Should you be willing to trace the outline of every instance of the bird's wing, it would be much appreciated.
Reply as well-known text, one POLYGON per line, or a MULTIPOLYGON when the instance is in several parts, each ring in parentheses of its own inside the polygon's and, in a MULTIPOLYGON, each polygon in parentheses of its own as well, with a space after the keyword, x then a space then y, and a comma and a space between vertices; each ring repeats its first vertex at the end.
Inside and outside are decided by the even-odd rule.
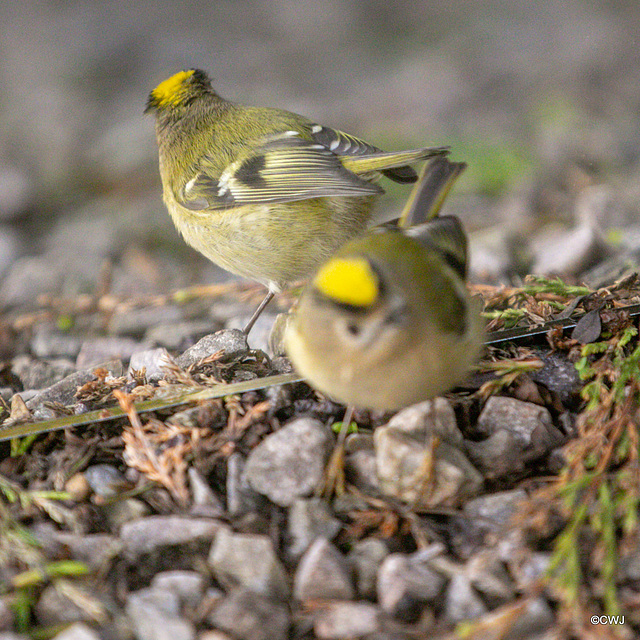
POLYGON ((287 131, 281 134, 267 137, 252 149, 250 153, 227 166, 221 173, 216 173, 212 163, 205 157, 194 175, 175 196, 182 205, 193 210, 216 210, 252 204, 264 204, 296 201, 313 198, 340 196, 369 196, 384 193, 381 188, 345 167, 341 158, 320 142, 303 138, 297 131, 287 131))

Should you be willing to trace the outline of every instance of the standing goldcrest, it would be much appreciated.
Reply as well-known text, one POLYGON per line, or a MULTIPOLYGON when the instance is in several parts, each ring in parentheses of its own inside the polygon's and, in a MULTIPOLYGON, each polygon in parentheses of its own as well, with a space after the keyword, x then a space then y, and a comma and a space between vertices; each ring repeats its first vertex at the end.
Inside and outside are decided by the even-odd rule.
POLYGON ((315 123, 302 116, 282 110, 244 106, 223 99, 214 91, 206 74, 197 68, 177 73, 158 85, 149 95, 145 112, 154 112, 164 201, 177 228, 189 244, 226 270, 259 281, 270 291, 245 330, 249 330, 257 316, 274 294, 293 281, 309 275, 339 247, 362 232, 370 219, 373 202, 384 191, 376 182, 381 174, 397 182, 415 182, 417 175, 408 165, 416 161, 446 154, 446 148, 426 148, 388 153, 350 135, 315 123))
POLYGON ((295 368, 312 386, 343 403, 377 410, 394 410, 441 394, 463 380, 479 356, 483 342, 483 327, 479 307, 466 290, 466 238, 459 220, 452 216, 434 217, 452 183, 466 165, 441 158, 428 165, 401 219, 402 227, 375 229, 345 245, 320 267, 299 301, 285 331, 285 348, 295 368))

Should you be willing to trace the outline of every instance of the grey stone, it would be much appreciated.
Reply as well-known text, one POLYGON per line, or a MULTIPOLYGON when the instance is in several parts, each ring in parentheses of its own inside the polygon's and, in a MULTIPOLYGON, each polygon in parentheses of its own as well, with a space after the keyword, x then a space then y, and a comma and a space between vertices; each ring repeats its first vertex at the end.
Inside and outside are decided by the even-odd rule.
POLYGON ((130 379, 133 375, 133 371, 140 371, 144 368, 147 382, 156 382, 166 376, 166 368, 171 364, 172 360, 171 356, 165 348, 155 348, 132 353, 129 364, 128 373, 130 379))
POLYGON ((59 293, 64 279, 62 270, 43 257, 24 256, 17 259, 8 269, 0 286, 0 307, 5 308, 19 306, 34 307, 39 296, 46 293, 59 293))
MULTIPOLYGON (((58 382, 39 392, 26 402, 27 407, 34 412, 45 403, 56 403, 66 406, 72 405, 76 403, 75 393, 79 387, 96 378, 95 374, 91 371, 83 370, 72 374, 64 378, 58 382)), ((116 363, 108 363, 109 369, 118 369, 116 363)))
POLYGON ((128 498, 124 500, 118 500, 108 503, 103 506, 103 510, 112 531, 119 531, 125 523, 133 522, 145 517, 150 513, 149 508, 147 504, 136 498, 128 498))
POLYGON ((234 452, 228 457, 227 462, 226 490, 227 498, 227 510, 230 515, 236 517, 259 510, 260 505, 266 502, 265 498, 254 490, 249 484, 244 474, 246 463, 244 456, 238 452, 234 452))
POLYGON ((74 559, 84 563, 93 570, 102 570, 109 565, 110 562, 116 558, 122 549, 122 544, 117 537, 106 534, 75 534, 62 531, 57 531, 55 535, 57 541, 62 544, 67 548, 74 559))
POLYGON ((354 596, 354 591, 350 568, 344 556, 326 539, 318 538, 309 548, 301 559, 295 571, 293 592, 296 600, 304 602, 311 600, 351 600, 354 596))
POLYGON ((393 428, 416 439, 426 440, 429 435, 437 435, 439 439, 454 446, 460 445, 463 441, 462 434, 458 428, 454 410, 449 401, 441 396, 433 399, 413 405, 402 410, 393 416, 386 425, 389 428, 393 428))
POLYGON ((198 640, 234 640, 231 636, 224 632, 217 630, 207 630, 202 632, 198 636, 198 640))
POLYGON ((504 396, 492 396, 487 401, 478 419, 477 429, 480 434, 488 436, 501 430, 510 430, 524 447, 533 449, 537 452, 546 450, 547 443, 551 441, 557 444, 556 440, 549 437, 548 433, 555 429, 549 411, 544 407, 531 403, 504 396))
POLYGON ((540 633, 550 628, 554 623, 554 614, 548 602, 542 597, 528 600, 524 613, 517 618, 512 626, 504 636, 504 640, 521 640, 529 638, 535 633, 540 633))
POLYGON ((74 373, 76 369, 73 363, 65 359, 58 359, 47 361, 34 359, 27 355, 22 355, 12 359, 12 371, 20 378, 24 389, 33 389, 40 390, 49 387, 57 382, 74 373))
POLYGON ((378 628, 379 609, 371 603, 342 602, 334 602, 318 612, 315 619, 314 630, 318 638, 325 640, 340 640, 344 638, 358 638, 375 632, 378 628))
MULTIPOLYGON (((35 615, 39 624, 44 626, 65 624, 77 622, 90 622, 92 619, 92 615, 88 608, 81 608, 75 601, 52 584, 44 588, 35 607, 35 615)), ((80 587, 75 587, 79 594, 82 593, 86 602, 93 599, 87 591, 80 587)))
POLYGON ((484 441, 466 443, 466 450, 471 459, 482 470, 486 477, 493 479, 522 471, 527 463, 549 454, 551 450, 562 442, 563 436, 553 424, 550 413, 546 408, 530 403, 507 397, 493 396, 486 403, 478 419, 477 428, 480 434, 487 436, 484 441))
POLYGON ((182 352, 191 347, 199 340, 218 328, 211 320, 186 320, 173 323, 160 323, 151 327, 145 332, 144 339, 146 341, 164 347, 169 350, 182 352))
MULTIPOLYGON (((0 597, 0 640, 3 636, 5 631, 14 628, 15 616, 12 606, 13 603, 8 596, 0 597)), ((11 640, 8 637, 7 640, 11 640)), ((24 636, 25 640, 26 636, 24 636)))
POLYGON ((194 510, 198 510, 201 515, 205 515, 205 509, 212 516, 218 516, 224 514, 224 508, 221 502, 205 479, 201 475, 194 467, 189 467, 188 472, 189 484, 191 491, 193 502, 192 516, 194 510))
POLYGON ((68 334, 58 330, 49 325, 40 325, 34 328, 33 336, 30 342, 31 351, 36 358, 69 358, 75 361, 82 345, 82 339, 76 335, 68 334))
POLYGON ((350 454, 345 457, 345 472, 349 482, 365 493, 378 493, 380 489, 377 471, 376 453, 374 449, 367 450, 363 449, 350 454))
MULTIPOLYGON (((537 584, 545 575, 548 571, 551 563, 551 554, 543 552, 534 552, 526 554, 525 558, 515 562, 512 554, 507 558, 503 559, 509 564, 510 573, 514 576, 518 590, 522 592, 537 584)), ((627 559, 623 557, 620 561, 618 566, 624 574, 627 565, 627 559)), ((636 563, 634 574, 638 575, 638 567, 636 563)), ((639 579, 628 575, 630 579, 634 580, 639 579)))
MULTIPOLYGON (((248 342, 251 349, 259 349, 268 354, 270 348, 269 341, 272 328, 276 319, 276 315, 265 310, 258 318, 252 328, 248 338, 248 342)), ((240 328, 244 327, 251 317, 253 312, 248 314, 239 316, 231 321, 227 325, 227 329, 240 328)))
POLYGON ((522 473, 526 467, 526 460, 521 456, 522 446, 515 435, 511 431, 501 430, 481 441, 468 442, 466 446, 467 453, 472 462, 481 470, 485 478, 494 479, 522 473))
POLYGON ((310 495, 321 481, 334 437, 328 428, 320 421, 309 418, 300 418, 291 422, 276 432, 268 436, 257 446, 249 454, 245 468, 245 476, 250 486, 257 492, 268 497, 273 502, 284 507, 292 505, 296 498, 310 495))
POLYGON ((465 566, 464 572, 477 592, 482 594, 484 602, 493 608, 515 599, 514 583, 504 564, 494 548, 486 548, 481 550, 469 559, 465 566))
POLYGON ((237 588, 232 591, 216 606, 206 620, 216 628, 227 632, 239 640, 286 640, 289 636, 290 617, 286 606, 247 589, 237 588))
POLYGON ((83 342, 76 360, 76 366, 79 370, 97 366, 110 360, 117 359, 125 361, 129 361, 132 355, 137 351, 143 351, 150 348, 151 345, 142 343, 130 338, 122 337, 108 337, 98 338, 98 337, 83 342))
POLYGON ((270 538, 264 535, 235 533, 225 527, 219 529, 217 533, 209 554, 208 563, 220 584, 227 588, 237 585, 250 589, 260 594, 278 599, 285 599, 290 594, 285 571, 274 550, 270 538))
POLYGON ((92 490, 95 494, 103 498, 111 498, 116 496, 126 488, 128 488, 128 484, 123 474, 115 467, 109 464, 97 464, 89 467, 85 470, 84 475, 92 490))
POLYGON ((452 576, 447 587, 445 599, 445 612, 447 617, 452 623, 456 623, 477 618, 488 612, 487 608, 478 594, 472 586, 470 581, 466 575, 460 573, 452 576))
POLYGON ((429 444, 430 436, 426 440, 406 433, 395 427, 386 425, 377 429, 374 434, 377 470, 380 490, 385 494, 416 505, 422 508, 432 508, 438 506, 455 506, 464 500, 477 494, 481 490, 483 478, 459 450, 443 441, 434 447, 429 444), (432 470, 427 478, 428 469, 432 470), (430 461, 432 455, 435 459, 430 461))
POLYGON ((387 556, 381 564, 378 573, 377 587, 378 601, 382 609, 390 615, 407 622, 416 620, 420 615, 425 604, 439 598, 446 582, 444 577, 429 566, 428 562, 423 560, 421 556, 416 554, 411 556, 399 553, 394 553, 387 556))
POLYGON ((181 604, 195 608, 201 600, 204 592, 205 585, 203 576, 199 573, 195 571, 179 570, 161 572, 155 575, 152 580, 150 586, 152 590, 168 591, 176 596, 181 604))
POLYGON ((221 351, 228 357, 233 357, 246 352, 249 349, 246 336, 240 329, 227 329, 206 336, 199 340, 196 344, 189 348, 182 354, 176 358, 176 362, 181 368, 186 369, 190 366, 198 363, 203 359, 221 351))
POLYGON ((108 323, 107 330, 110 334, 122 336, 124 335, 136 338, 141 338, 150 327, 153 327, 160 323, 173 324, 183 320, 182 311, 180 307, 173 305, 166 305, 162 306, 146 306, 138 308, 128 308, 124 307, 115 311, 110 318, 108 323))
POLYGON ((347 558, 353 569, 357 593, 361 598, 365 598, 373 600, 376 596, 377 577, 379 568, 386 556, 389 555, 389 550, 386 544, 382 540, 371 537, 357 541, 349 552, 347 558))
POLYGON ((150 516, 123 525, 120 534, 126 557, 131 562, 137 562, 146 555, 157 555, 161 556, 170 550, 174 550, 185 556, 198 552, 206 553, 217 531, 221 526, 219 522, 213 520, 193 518, 178 516, 150 516))
POLYGON ((73 624, 54 636, 53 640, 100 640, 100 636, 90 627, 83 623, 79 622, 73 624))
POLYGON ((22 247, 17 234, 14 230, 5 225, 0 225, 0 279, 11 266, 20 256, 22 247))
POLYGON ((527 497, 526 492, 521 489, 508 490, 485 495, 469 500, 463 507, 463 512, 470 518, 474 520, 480 519, 488 522, 493 525, 503 526, 507 524, 511 518, 517 511, 518 507, 527 497))
POLYGON ((288 512, 287 531, 290 542, 288 548, 289 557, 298 560, 316 538, 332 539, 341 529, 341 522, 333 516, 327 503, 323 500, 316 498, 307 499, 299 498, 294 501, 288 512))
POLYGON ((0 165, 0 220, 5 221, 9 221, 17 219, 27 211, 32 202, 32 197, 35 191, 34 186, 29 175, 20 169, 12 165, 2 162, 0 165))
POLYGON ((136 638, 147 640, 191 640, 195 638, 195 630, 192 623, 180 617, 180 605, 179 598, 174 593, 164 590, 147 588, 128 594, 125 609, 128 618, 136 634, 136 638))

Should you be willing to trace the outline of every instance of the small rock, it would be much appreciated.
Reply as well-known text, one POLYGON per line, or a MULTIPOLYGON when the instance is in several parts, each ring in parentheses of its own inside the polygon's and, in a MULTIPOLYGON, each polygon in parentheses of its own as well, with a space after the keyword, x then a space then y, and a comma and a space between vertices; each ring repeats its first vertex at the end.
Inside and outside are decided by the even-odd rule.
POLYGON ((145 574, 155 575, 159 570, 178 569, 187 569, 192 568, 194 557, 198 555, 205 556, 217 531, 221 525, 213 520, 175 516, 149 516, 123 525, 120 534, 126 559, 137 566, 139 573, 143 568, 145 574))
POLYGON ((285 570, 276 555, 269 537, 255 534, 236 534, 226 527, 218 530, 208 558, 208 564, 212 569, 219 583, 228 589, 235 585, 239 585, 257 592, 263 595, 279 599, 284 599, 290 595, 285 570))
POLYGON ((483 615, 488 611, 477 592, 473 588, 467 576, 461 573, 452 576, 447 588, 445 599, 445 612, 447 617, 452 623, 456 624, 460 622, 477 618, 483 615))
POLYGON ((439 598, 445 583, 445 579, 442 575, 431 568, 421 555, 415 554, 411 556, 399 553, 394 553, 386 557, 381 564, 378 574, 377 586, 378 602, 385 612, 405 622, 412 622, 418 619, 425 604, 439 598))
POLYGON ((113 359, 119 359, 125 361, 129 361, 133 354, 137 351, 143 351, 150 348, 150 345, 139 342, 130 338, 120 337, 105 337, 103 338, 95 338, 83 342, 76 360, 76 367, 79 369, 86 369, 91 367, 95 367, 113 359))
POLYGON ((513 580, 507 571, 496 550, 492 548, 486 548, 481 550, 468 560, 464 569, 465 574, 477 592, 483 596, 483 601, 492 609, 515 599, 515 594, 513 580))
POLYGON ((122 545, 119 539, 114 536, 106 534, 75 534, 62 531, 58 531, 55 535, 56 540, 67 548, 74 559, 84 563, 92 570, 96 571, 101 570, 108 566, 110 562, 114 560, 122 550, 122 545))
POLYGON ((76 372, 75 365, 69 360, 62 358, 58 358, 51 360, 38 360, 34 359, 29 356, 19 356, 12 361, 12 369, 20 378, 23 384, 24 389, 43 389, 49 387, 76 372))
POLYGON ((227 510, 230 516, 236 517, 259 510, 261 504, 266 504, 265 498, 254 490, 249 484, 244 474, 246 463, 244 456, 238 452, 234 452, 229 457, 227 461, 226 491, 227 495, 227 510))
POLYGON ((462 434, 458 428, 454 410, 449 401, 442 396, 426 401, 408 407, 395 414, 385 427, 397 429, 401 432, 412 436, 417 439, 425 440, 429 435, 437 435, 439 439, 454 446, 460 445, 463 441, 462 434))
POLYGON ((531 638, 533 634, 545 632, 554 622, 554 614, 549 604, 543 597, 528 600, 525 612, 517 618, 513 625, 503 637, 506 640, 521 640, 527 638, 531 638))
POLYGON ((353 569, 357 593, 360 597, 373 600, 376 596, 377 577, 379 568, 386 556, 390 554, 387 546, 382 540, 372 537, 360 540, 355 543, 349 553, 347 558, 353 569))
MULTIPOLYGON (((0 638, 2 638, 4 634, 2 633, 8 630, 14 628, 15 615, 11 605, 12 603, 7 596, 0 597, 0 638)), ((26 640, 26 636, 24 636, 25 640, 26 640)))
POLYGON ((201 632, 198 636, 198 640, 234 640, 231 636, 221 631, 215 630, 206 630, 208 631, 201 632))
POLYGON ((36 191, 28 173, 19 168, 3 162, 0 166, 0 220, 5 221, 9 221, 17 219, 26 212, 32 203, 32 196, 36 191))
POLYGON ((202 575, 195 571, 177 570, 161 572, 155 575, 151 582, 151 590, 156 589, 170 592, 178 598, 181 604, 195 608, 201 600, 204 592, 204 579, 202 575))
POLYGON ((76 473, 67 480, 64 486, 65 491, 70 494, 72 500, 76 502, 83 502, 88 498, 91 492, 91 488, 84 474, 82 473, 76 473))
POLYGON ((200 339, 209 334, 214 330, 220 328, 220 325, 216 326, 211 320, 186 320, 173 323, 160 323, 150 327, 146 332, 144 336, 145 341, 165 348, 171 351, 182 352, 191 347, 200 339))
MULTIPOLYGON (((39 625, 48 626, 67 624, 77 622, 89 622, 93 619, 89 606, 82 608, 72 599, 52 584, 46 587, 42 592, 35 607, 35 615, 39 625)), ((94 604, 98 602, 93 597, 81 587, 74 586, 78 593, 83 595, 86 603, 90 602, 94 604)))
POLYGON ((463 507, 463 512, 471 519, 475 521, 479 519, 485 521, 494 526, 499 526, 506 525, 514 514, 516 513, 519 506, 527 497, 526 492, 520 489, 498 492, 478 497, 468 501, 463 507))
POLYGON ((215 517, 223 515, 224 511, 224 507, 205 479, 202 477, 194 467, 189 467, 188 472, 189 484, 191 491, 193 502, 192 515, 205 515, 209 517, 215 517))
MULTIPOLYGON (((251 349, 260 350, 266 353, 270 353, 270 337, 277 315, 268 311, 264 311, 258 318, 252 328, 248 340, 251 349)), ((244 327, 251 317, 253 312, 250 314, 239 316, 227 324, 227 328, 244 327)))
POLYGON ((359 489, 363 492, 369 494, 379 492, 379 483, 377 471, 376 453, 373 448, 369 450, 359 450, 346 456, 345 461, 345 473, 348 480, 359 489))
POLYGON ((249 348, 247 342, 246 336, 240 329, 227 329, 205 336, 175 359, 179 367, 186 369, 190 366, 196 364, 205 358, 221 351, 228 357, 232 357, 247 352, 249 348))
POLYGON ((112 531, 119 531, 124 524, 135 521, 145 517, 149 514, 149 508, 145 503, 138 499, 134 498, 129 498, 107 503, 103 508, 106 517, 112 531))
POLYGON ((133 371, 141 371, 144 367, 146 380, 149 382, 156 382, 165 377, 167 367, 171 365, 172 359, 166 348, 156 348, 136 352, 131 355, 128 371, 129 378, 133 378, 133 371))
POLYGON ((293 589, 296 600, 304 602, 311 600, 351 600, 354 596, 354 592, 350 568, 341 553, 326 539, 318 538, 309 548, 300 561, 295 572, 293 589))
MULTIPOLYGON (((514 563, 512 555, 504 560, 509 564, 510 573, 514 576, 516 582, 516 586, 519 591, 523 592, 530 588, 540 581, 548 572, 551 562, 551 554, 542 552, 528 553, 526 557, 514 563)), ((626 558, 622 558, 618 566, 622 569, 623 575, 626 565, 626 558)), ((638 567, 636 563, 634 574, 638 575, 638 567)), ((633 578, 629 576, 633 581, 639 578, 633 578)))
POLYGON ((78 622, 68 627, 63 631, 57 634, 53 638, 53 640, 100 640, 100 636, 90 627, 82 623, 78 622))
POLYGON ((20 378, 24 389, 43 389, 48 387, 74 373, 76 369, 73 363, 65 359, 57 359, 49 361, 39 360, 34 359, 26 355, 16 357, 12 361, 12 371, 20 378))
POLYGON ((290 541, 288 553, 292 559, 298 560, 311 544, 318 538, 332 539, 341 529, 341 522, 333 516, 326 501, 317 498, 305 499, 300 498, 295 500, 289 510, 287 526, 287 530, 290 541))
POLYGON ((147 588, 128 594, 125 609, 127 615, 138 638, 146 640, 192 640, 195 636, 195 630, 192 623, 180 617, 180 605, 178 597, 169 591, 147 588))
POLYGON ((6 225, 0 225, 0 279, 7 272, 13 263, 17 261, 21 254, 22 250, 20 240, 16 231, 6 225))
POLYGON ((65 333, 50 325, 45 325, 34 326, 34 333, 30 343, 30 347, 31 351, 36 358, 68 358, 75 361, 82 345, 82 339, 78 336, 65 333))
MULTIPOLYGON (((33 412, 35 417, 37 412, 44 409, 43 405, 46 403, 56 403, 65 406, 70 406, 76 403, 75 393, 79 387, 96 378, 95 374, 91 371, 83 370, 72 374, 34 395, 31 399, 26 402, 27 407, 33 412)), ((118 370, 117 364, 112 362, 107 365, 110 370, 118 370)))
POLYGON ((547 455, 551 450, 562 442, 563 436, 553 424, 550 413, 546 408, 530 403, 507 397, 493 396, 486 403, 478 419, 477 428, 480 434, 487 436, 486 440, 478 442, 466 442, 466 450, 472 461, 479 466, 487 478, 495 479, 513 473, 521 472, 527 463, 547 455))
POLYGON ((434 446, 430 446, 430 438, 417 438, 402 431, 396 427, 385 425, 374 432, 377 470, 380 490, 387 495, 397 498, 423 508, 432 508, 438 506, 455 506, 464 500, 478 493, 482 486, 483 478, 459 450, 443 441, 434 446), (430 478, 426 475, 431 467, 430 478), (435 460, 430 460, 431 455, 435 456, 435 460))
POLYGON ((84 475, 93 492, 98 496, 102 498, 112 498, 117 496, 125 490, 130 488, 129 484, 122 473, 112 465, 106 464, 97 464, 89 467, 85 470, 84 475))
POLYGON ((15 306, 25 306, 29 308, 33 308, 38 297, 45 293, 58 293, 61 289, 64 278, 62 271, 50 262, 47 258, 40 256, 25 256, 17 259, 8 269, 0 286, 0 308, 8 308, 15 306))
POLYGON ((124 335, 136 338, 141 338, 148 329, 162 322, 169 324, 175 324, 183 319, 182 310, 177 306, 171 305, 159 306, 147 306, 139 308, 128 308, 123 311, 116 310, 109 320, 107 328, 108 332, 113 335, 123 336, 124 335))
POLYGON ((318 638, 325 640, 340 640, 344 638, 358 638, 375 632, 378 628, 378 621, 379 611, 377 607, 368 603, 344 602, 336 602, 330 604, 327 608, 319 611, 315 619, 314 630, 318 638))
POLYGON ((239 640, 287 640, 290 623, 288 608, 283 604, 272 601, 261 595, 247 589, 237 588, 232 591, 216 606, 207 619, 212 626, 227 632, 239 640))
POLYGON ((276 432, 268 436, 249 453, 245 469, 245 476, 250 486, 257 492, 268 497, 273 502, 283 507, 291 506, 296 498, 310 495, 321 480, 334 438, 329 429, 320 421, 309 418, 300 418, 291 422, 276 432))

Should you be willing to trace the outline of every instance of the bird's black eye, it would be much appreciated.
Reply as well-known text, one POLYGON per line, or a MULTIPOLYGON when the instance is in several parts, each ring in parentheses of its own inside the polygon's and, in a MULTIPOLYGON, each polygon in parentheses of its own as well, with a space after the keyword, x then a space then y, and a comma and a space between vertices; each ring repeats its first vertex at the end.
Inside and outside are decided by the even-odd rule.
POLYGON ((358 325, 354 323, 348 323, 346 326, 347 331, 351 336, 356 337, 357 337, 360 332, 360 329, 358 325))

